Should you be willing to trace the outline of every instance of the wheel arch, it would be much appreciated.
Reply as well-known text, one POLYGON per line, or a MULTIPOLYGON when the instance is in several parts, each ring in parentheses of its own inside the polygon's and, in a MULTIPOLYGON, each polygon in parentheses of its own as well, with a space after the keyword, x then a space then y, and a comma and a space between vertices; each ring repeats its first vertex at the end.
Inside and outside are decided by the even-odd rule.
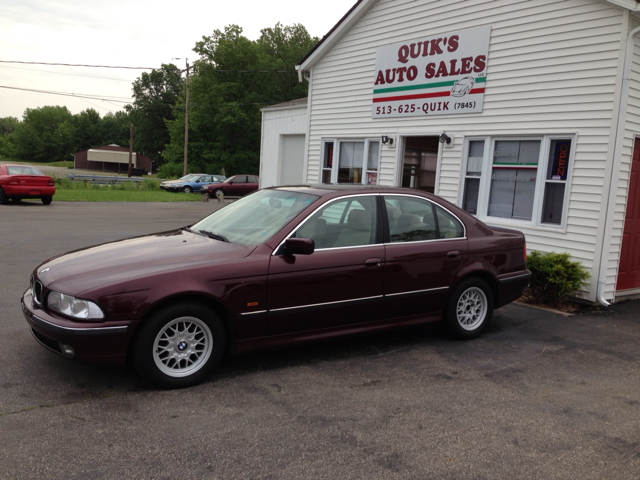
POLYGON ((203 294, 193 293, 186 293, 167 298, 152 306, 144 315, 141 320, 137 323, 127 349, 127 363, 130 364, 132 359, 138 336, 142 326, 152 317, 160 311, 176 304, 183 303, 198 303, 213 310, 219 316, 226 334, 226 339, 225 352, 235 352, 235 337, 230 313, 218 299, 203 294))
POLYGON ((451 299, 456 287, 461 283, 469 279, 476 278, 484 281, 489 287, 491 291, 493 297, 493 301, 494 309, 497 308, 496 305, 499 305, 499 292, 498 283, 494 276, 488 272, 484 271, 472 271, 459 278, 455 284, 451 286, 449 294, 449 298, 447 300, 447 304, 451 299))

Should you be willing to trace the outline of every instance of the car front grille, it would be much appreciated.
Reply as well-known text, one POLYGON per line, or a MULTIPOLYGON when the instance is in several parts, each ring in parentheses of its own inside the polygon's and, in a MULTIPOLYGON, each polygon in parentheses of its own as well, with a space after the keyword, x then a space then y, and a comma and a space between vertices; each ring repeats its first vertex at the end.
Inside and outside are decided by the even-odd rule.
POLYGON ((31 282, 31 288, 34 301, 37 305, 42 305, 42 287, 43 289, 42 283, 38 281, 33 279, 32 275, 31 282))

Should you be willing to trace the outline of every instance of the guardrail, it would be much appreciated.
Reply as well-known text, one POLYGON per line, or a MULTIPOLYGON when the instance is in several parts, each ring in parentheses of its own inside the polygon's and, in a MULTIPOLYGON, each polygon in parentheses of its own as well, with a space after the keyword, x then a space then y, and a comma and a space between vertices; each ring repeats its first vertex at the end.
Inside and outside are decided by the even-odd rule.
MULTIPOLYGON (((115 184, 125 182, 141 182, 145 179, 141 177, 132 177, 112 176, 90 175, 85 175, 67 174, 66 178, 72 181, 76 181, 89 182, 101 184, 115 184)), ((161 179, 156 179, 161 181, 161 179)))

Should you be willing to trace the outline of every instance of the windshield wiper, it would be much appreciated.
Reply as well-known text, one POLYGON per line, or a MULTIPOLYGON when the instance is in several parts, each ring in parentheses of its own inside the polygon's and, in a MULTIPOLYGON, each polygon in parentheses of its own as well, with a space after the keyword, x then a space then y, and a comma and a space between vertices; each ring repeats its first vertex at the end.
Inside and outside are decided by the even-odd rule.
POLYGON ((199 230, 200 233, 206 235, 211 238, 217 240, 225 242, 230 243, 228 239, 225 237, 221 235, 210 232, 206 230, 199 230))

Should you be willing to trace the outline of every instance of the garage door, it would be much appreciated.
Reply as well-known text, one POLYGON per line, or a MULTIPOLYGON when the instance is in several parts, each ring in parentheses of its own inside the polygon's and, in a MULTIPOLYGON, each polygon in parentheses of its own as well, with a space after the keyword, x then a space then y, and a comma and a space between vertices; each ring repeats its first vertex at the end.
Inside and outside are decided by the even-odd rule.
POLYGON ((295 185, 303 183, 304 150, 305 146, 305 135, 283 135, 283 147, 280 171, 280 178, 279 185, 295 185))

